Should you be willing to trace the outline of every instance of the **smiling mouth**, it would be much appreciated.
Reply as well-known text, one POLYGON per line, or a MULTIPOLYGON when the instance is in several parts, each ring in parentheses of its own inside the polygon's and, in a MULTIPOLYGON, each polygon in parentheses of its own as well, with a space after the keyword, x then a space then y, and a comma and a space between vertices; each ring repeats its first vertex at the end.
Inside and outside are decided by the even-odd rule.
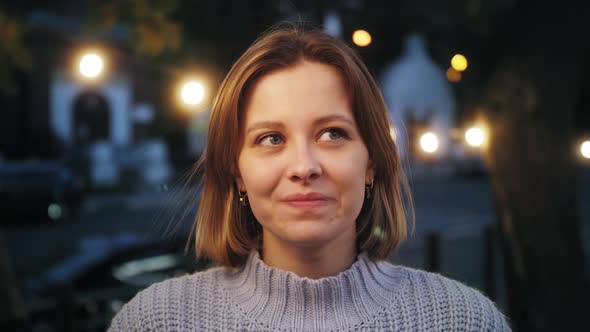
POLYGON ((330 201, 326 199, 313 199, 311 200, 294 200, 286 201, 285 203, 291 207, 308 209, 325 207, 326 206, 330 203, 330 201))

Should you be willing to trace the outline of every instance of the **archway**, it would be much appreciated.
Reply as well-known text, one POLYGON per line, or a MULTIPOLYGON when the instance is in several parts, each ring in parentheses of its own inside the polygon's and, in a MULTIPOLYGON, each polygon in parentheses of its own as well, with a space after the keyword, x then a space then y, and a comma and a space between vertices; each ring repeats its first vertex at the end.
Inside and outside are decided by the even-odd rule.
POLYGON ((105 97, 94 91, 84 91, 74 100, 73 109, 73 132, 74 144, 79 146, 84 145, 100 140, 108 140, 110 136, 110 107, 105 97))

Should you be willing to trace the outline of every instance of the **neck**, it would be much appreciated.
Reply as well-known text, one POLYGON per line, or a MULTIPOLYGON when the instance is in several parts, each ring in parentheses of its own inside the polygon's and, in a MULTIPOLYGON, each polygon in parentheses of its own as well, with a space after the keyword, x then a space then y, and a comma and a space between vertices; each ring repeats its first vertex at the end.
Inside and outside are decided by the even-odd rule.
POLYGON ((353 241, 353 245, 343 248, 326 245, 322 247, 307 247, 295 246, 282 243, 278 247, 274 244, 271 246, 263 245, 262 252, 262 259, 266 265, 295 273, 296 275, 313 279, 317 279, 335 275, 349 268, 354 262, 356 258, 356 248, 353 241))

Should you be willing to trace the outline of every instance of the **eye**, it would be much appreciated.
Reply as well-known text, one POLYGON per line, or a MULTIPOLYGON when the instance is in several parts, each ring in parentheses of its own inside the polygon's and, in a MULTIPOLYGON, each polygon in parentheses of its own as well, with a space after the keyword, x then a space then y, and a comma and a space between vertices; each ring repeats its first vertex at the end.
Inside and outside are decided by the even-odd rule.
POLYGON ((348 136, 345 130, 338 128, 329 128, 322 133, 319 139, 321 141, 328 141, 337 140, 345 138, 349 137, 348 136))
POLYGON ((282 143, 283 142, 283 138, 278 134, 266 134, 257 139, 256 144, 260 145, 269 146, 277 145, 282 143))

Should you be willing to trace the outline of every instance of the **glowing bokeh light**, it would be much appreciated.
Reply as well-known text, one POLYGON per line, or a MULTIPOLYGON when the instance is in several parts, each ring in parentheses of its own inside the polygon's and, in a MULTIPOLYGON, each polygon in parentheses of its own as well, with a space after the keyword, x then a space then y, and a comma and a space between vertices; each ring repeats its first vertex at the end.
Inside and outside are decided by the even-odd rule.
POLYGON ((53 203, 48 206, 48 212, 47 210, 48 215, 52 220, 56 220, 60 218, 62 215, 62 209, 60 205, 58 204, 53 203))
POLYGON ((184 103, 188 105, 196 105, 202 102, 204 98, 205 94, 205 89, 202 83, 197 81, 188 81, 182 86, 181 91, 181 98, 184 103))
POLYGON ((462 76, 461 73, 462 72, 456 71, 456 70, 452 68, 448 68, 446 72, 447 79, 451 82, 456 83, 460 81, 462 76))
POLYGON ((359 46, 360 47, 365 47, 371 44, 372 40, 372 37, 368 31, 359 29, 353 32, 352 39, 355 45, 359 46))
POLYGON ((421 136, 419 141, 421 149, 425 152, 430 154, 436 152, 439 146, 439 142, 438 138, 435 134, 431 132, 427 132, 421 136))
POLYGON ((81 74, 85 77, 90 78, 96 78, 102 73, 104 66, 103 60, 98 54, 94 53, 88 53, 81 57, 79 64, 79 70, 81 74))
POLYGON ((451 62, 451 67, 457 71, 461 72, 467 69, 468 65, 468 61, 467 61, 466 57, 461 54, 456 54, 452 57, 451 62))
POLYGON ((465 139, 467 143, 468 144, 473 147, 481 147, 483 144, 485 139, 485 135, 483 130, 481 128, 477 127, 473 127, 468 129, 465 133, 465 139))
POLYGON ((587 140, 587 141, 582 142, 580 146, 580 151, 582 156, 587 159, 590 159, 590 141, 587 140))

